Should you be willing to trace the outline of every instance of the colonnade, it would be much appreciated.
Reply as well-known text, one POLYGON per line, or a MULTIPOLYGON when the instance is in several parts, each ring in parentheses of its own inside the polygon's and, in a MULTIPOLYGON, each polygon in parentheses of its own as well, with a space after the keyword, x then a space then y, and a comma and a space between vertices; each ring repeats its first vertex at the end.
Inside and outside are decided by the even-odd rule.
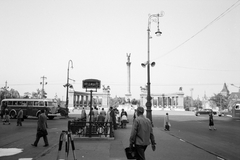
MULTIPOLYGON (((86 92, 70 91, 69 94, 69 107, 80 108, 84 107, 85 108, 89 108, 91 98, 90 96, 90 92, 86 92)), ((109 108, 109 106, 110 94, 108 92, 100 93, 93 92, 92 95, 92 104, 93 108, 95 106, 99 108, 99 107, 104 108, 109 108)))
MULTIPOLYGON (((183 98, 184 94, 183 92, 175 92, 177 93, 165 94, 151 94, 152 99, 151 101, 152 105, 152 109, 163 109, 167 108, 171 109, 180 110, 184 109, 183 101, 184 97, 183 98)), ((147 95, 146 93, 143 93, 139 96, 141 97, 140 102, 141 105, 144 107, 147 101, 146 99, 147 95)))
MULTIPOLYGON (((151 94, 152 100, 151 99, 152 105, 152 109, 167 109, 180 110, 184 110, 184 103, 183 105, 184 93, 181 91, 178 92, 169 94, 151 94)), ((71 90, 73 91, 69 91, 69 107, 80 108, 84 107, 85 108, 89 109, 90 101, 90 93, 88 92, 81 92, 75 91, 71 90)), ((102 93, 93 92, 92 95, 93 102, 92 105, 93 106, 104 108, 109 108, 110 94, 110 93, 106 91, 102 93)), ((140 104, 141 106, 145 106, 147 99, 146 100, 147 95, 146 93, 142 93, 141 95, 140 93, 140 104)))

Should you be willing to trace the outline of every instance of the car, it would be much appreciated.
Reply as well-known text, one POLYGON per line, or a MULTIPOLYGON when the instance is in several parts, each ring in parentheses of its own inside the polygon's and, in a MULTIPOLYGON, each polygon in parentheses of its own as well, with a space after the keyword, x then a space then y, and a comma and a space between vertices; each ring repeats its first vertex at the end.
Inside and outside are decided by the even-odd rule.
POLYGON ((196 116, 203 115, 209 115, 210 112, 213 112, 213 115, 217 115, 217 112, 212 110, 213 109, 204 109, 200 111, 196 111, 195 114, 196 116))

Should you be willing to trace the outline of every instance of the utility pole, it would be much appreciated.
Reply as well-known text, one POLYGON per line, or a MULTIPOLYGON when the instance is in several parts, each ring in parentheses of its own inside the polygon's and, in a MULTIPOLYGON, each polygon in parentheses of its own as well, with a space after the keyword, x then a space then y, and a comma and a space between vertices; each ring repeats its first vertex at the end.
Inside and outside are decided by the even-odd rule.
POLYGON ((193 107, 193 90, 195 89, 192 88, 190 89, 191 93, 191 107, 193 107))
POLYGON ((41 98, 45 98, 43 97, 44 89, 44 85, 48 85, 46 84, 48 83, 43 81, 48 78, 44 76, 42 78, 41 76, 42 82, 39 83, 42 85, 42 92, 41 90, 42 93, 41 98))

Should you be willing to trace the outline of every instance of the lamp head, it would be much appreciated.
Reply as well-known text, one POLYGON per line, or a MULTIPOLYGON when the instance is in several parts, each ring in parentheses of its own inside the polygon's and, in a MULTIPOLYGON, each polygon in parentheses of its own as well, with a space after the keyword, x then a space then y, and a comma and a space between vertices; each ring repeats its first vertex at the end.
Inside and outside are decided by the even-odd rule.
POLYGON ((147 66, 145 65, 147 64, 143 63, 140 65, 145 68, 147 66))
POLYGON ((156 36, 161 36, 162 32, 158 29, 158 30, 159 31, 155 32, 156 36))
POLYGON ((151 67, 154 67, 156 63, 154 62, 152 62, 151 65, 151 67))

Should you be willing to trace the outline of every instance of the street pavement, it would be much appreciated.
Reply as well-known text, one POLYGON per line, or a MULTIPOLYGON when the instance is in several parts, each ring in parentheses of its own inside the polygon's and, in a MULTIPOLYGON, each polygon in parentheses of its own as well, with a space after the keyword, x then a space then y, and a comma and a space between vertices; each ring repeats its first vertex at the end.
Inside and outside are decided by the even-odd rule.
MULTIPOLYGON (((114 131, 114 135, 115 135, 114 139, 96 138, 83 138, 75 137, 74 139, 76 159, 79 160, 125 160, 127 159, 125 155, 124 149, 129 146, 129 139, 132 125, 128 123, 127 128, 120 128, 114 131)), ((157 147, 155 151, 152 151, 151 146, 148 147, 145 153, 147 160, 202 160, 204 159, 209 160, 224 159, 219 156, 207 151, 202 149, 199 147, 172 135, 170 131, 164 131, 163 128, 154 127, 153 130, 156 139, 157 147)), ((60 154, 60 159, 65 159, 64 143, 62 149, 62 150, 58 153, 58 143, 56 143, 37 156, 35 159, 40 160, 49 160, 56 159, 58 154, 60 154)), ((73 160, 73 153, 70 146, 70 151, 68 157, 69 160, 73 160)))

